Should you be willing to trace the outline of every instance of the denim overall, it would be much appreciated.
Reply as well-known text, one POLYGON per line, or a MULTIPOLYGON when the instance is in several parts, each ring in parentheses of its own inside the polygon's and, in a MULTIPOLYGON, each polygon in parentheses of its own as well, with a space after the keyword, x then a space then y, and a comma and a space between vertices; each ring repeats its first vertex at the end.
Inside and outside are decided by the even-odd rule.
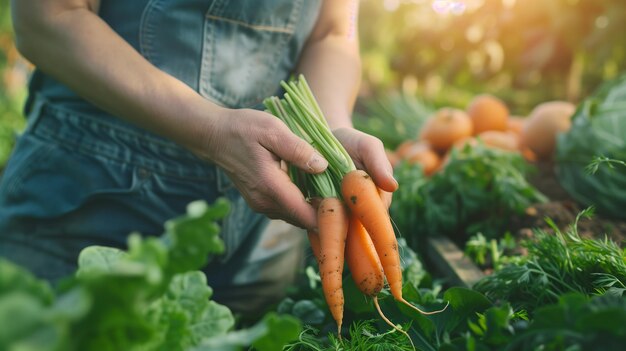
MULTIPOLYGON (((259 253, 259 235, 267 225, 267 219, 251 210, 225 174, 219 169, 198 159, 188 151, 170 141, 129 124, 91 105, 65 86, 40 71, 35 71, 31 80, 25 112, 28 119, 28 128, 20 137, 0 183, 0 255, 26 267, 42 278, 55 281, 72 273, 76 267, 77 255, 84 246, 103 245, 124 248, 127 235, 132 231, 154 236, 163 233, 163 221, 183 214, 188 203, 200 198, 210 202, 223 195, 231 201, 232 211, 222 223, 222 236, 226 244, 226 252, 205 269, 209 282, 216 292, 216 299, 234 286, 254 283, 262 266, 253 256, 268 258, 277 253, 269 251, 259 253)), ((319 12, 319 0, 102 0, 99 14, 114 30, 155 66, 176 77, 213 102, 231 108, 260 108, 263 98, 280 93, 279 82, 291 73, 319 12)))

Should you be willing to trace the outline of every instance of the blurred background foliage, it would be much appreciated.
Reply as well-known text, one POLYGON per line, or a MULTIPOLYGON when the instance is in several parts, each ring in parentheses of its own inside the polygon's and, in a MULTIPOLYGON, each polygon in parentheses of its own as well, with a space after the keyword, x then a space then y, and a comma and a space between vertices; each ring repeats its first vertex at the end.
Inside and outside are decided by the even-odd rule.
POLYGON ((622 38, 626 31, 626 0, 471 0, 459 1, 437 0, 362 0, 360 19, 364 80, 362 96, 380 96, 391 91, 398 91, 418 96, 437 105, 464 107, 472 96, 479 93, 490 93, 504 99, 513 114, 526 115, 537 103, 549 100, 567 100, 576 103, 590 93, 603 81, 614 77, 626 68, 626 41, 622 38))
MULTIPOLYGON (((360 33, 363 64, 363 81, 358 108, 365 112, 368 101, 395 95, 411 96, 430 106, 453 106, 463 108, 475 94, 490 93, 502 98, 516 115, 526 115, 537 103, 549 100, 567 100, 577 103, 605 80, 615 77, 626 68, 626 1, 621 0, 361 0, 360 33)), ((0 0, 0 168, 6 161, 18 132, 25 126, 20 110, 24 100, 26 81, 30 66, 20 58, 14 47, 8 0, 0 0)), ((411 113, 411 105, 404 99, 385 100, 389 111, 397 110, 411 113)))
POLYGON ((30 70, 28 63, 19 56, 14 44, 9 4, 9 0, 0 0, 0 171, 7 160, 14 144, 16 134, 23 129, 25 125, 25 121, 21 113, 26 94, 27 77, 30 70))

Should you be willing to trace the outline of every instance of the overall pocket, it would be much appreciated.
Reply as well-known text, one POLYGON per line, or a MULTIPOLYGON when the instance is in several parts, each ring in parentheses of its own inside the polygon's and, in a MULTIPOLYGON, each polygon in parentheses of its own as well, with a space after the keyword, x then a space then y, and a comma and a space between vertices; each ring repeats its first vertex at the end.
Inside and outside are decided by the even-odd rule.
POLYGON ((204 35, 199 87, 202 95, 230 108, 252 107, 262 102, 263 99, 275 93, 279 86, 280 80, 286 79, 292 68, 284 64, 291 61, 284 58, 292 53, 289 47, 290 41, 296 30, 296 24, 302 8, 303 0, 286 1, 282 0, 239 0, 233 1, 215 0, 205 15, 204 35))

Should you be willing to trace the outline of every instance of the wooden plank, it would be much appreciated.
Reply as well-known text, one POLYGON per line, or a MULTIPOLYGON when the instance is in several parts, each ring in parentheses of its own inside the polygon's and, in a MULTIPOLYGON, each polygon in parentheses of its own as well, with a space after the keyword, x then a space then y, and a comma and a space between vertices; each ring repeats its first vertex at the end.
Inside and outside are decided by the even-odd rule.
POLYGON ((456 286, 461 286, 470 288, 478 281, 484 277, 484 273, 468 258, 464 254, 451 240, 443 236, 433 237, 428 239, 428 258, 436 271, 440 274, 447 278, 449 283, 456 286))

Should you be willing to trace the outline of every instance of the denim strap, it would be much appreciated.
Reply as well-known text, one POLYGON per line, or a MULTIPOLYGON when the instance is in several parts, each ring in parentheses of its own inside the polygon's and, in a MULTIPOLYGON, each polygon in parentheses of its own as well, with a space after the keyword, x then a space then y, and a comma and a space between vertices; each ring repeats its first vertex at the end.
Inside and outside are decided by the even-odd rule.
POLYGON ((28 112, 27 117, 28 125, 26 130, 31 131, 35 129, 40 120, 42 115, 42 111, 44 107, 48 102, 46 98, 42 95, 38 93, 34 93, 30 97, 28 112))

